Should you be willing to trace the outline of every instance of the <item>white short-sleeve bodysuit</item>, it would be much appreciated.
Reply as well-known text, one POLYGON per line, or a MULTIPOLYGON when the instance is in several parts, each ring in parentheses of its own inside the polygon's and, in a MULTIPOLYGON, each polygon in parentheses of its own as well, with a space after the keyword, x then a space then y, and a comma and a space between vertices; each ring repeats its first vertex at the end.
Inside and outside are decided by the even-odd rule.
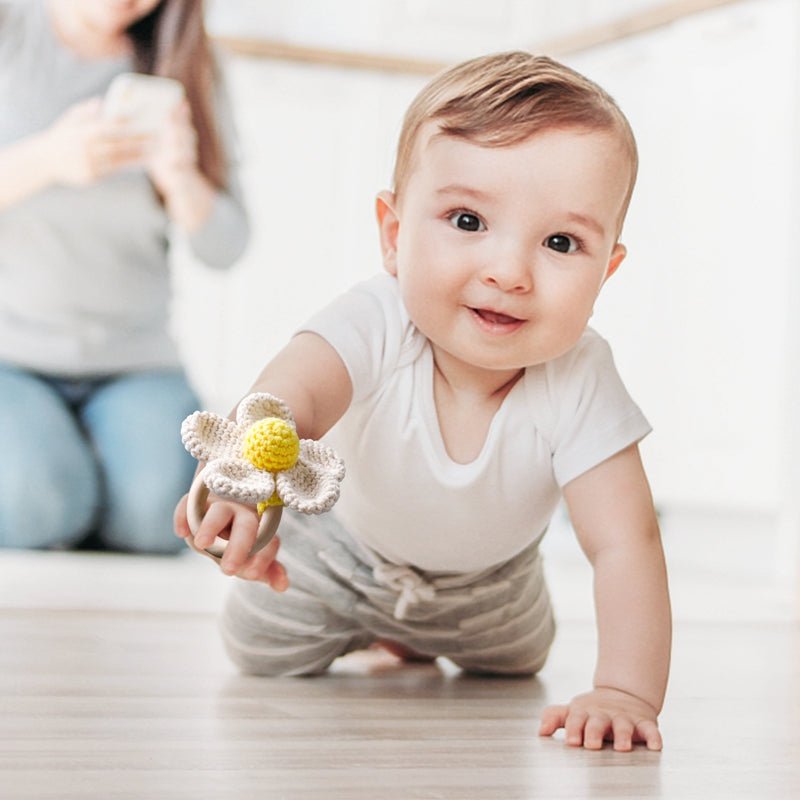
POLYGON ((433 359, 430 344, 411 322, 401 300, 395 278, 381 274, 354 287, 311 318, 302 329, 320 335, 336 349, 352 378, 353 396, 350 408, 325 438, 345 460, 347 471, 340 500, 332 513, 354 537, 390 562, 432 572, 474 572, 506 562, 543 536, 560 496, 560 487, 646 435, 651 427, 622 384, 606 341, 589 328, 572 350, 551 362, 526 369, 524 377, 511 389, 493 418, 483 449, 475 460, 467 464, 455 463, 445 451, 433 399, 433 359))

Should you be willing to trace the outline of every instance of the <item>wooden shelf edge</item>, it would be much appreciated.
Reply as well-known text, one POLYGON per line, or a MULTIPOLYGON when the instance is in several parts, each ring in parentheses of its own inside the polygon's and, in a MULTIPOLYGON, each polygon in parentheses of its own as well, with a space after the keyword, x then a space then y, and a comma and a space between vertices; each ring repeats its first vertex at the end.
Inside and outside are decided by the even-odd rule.
MULTIPOLYGON (((299 45, 265 38, 234 36, 213 36, 214 41, 223 48, 237 55, 334 67, 405 74, 431 75, 448 66, 447 62, 392 55, 299 45)), ((671 0, 653 8, 629 15, 604 24, 588 27, 574 34, 533 43, 530 51, 560 57, 567 56, 636 36, 668 25, 685 18, 724 6, 745 2, 745 0, 671 0)))

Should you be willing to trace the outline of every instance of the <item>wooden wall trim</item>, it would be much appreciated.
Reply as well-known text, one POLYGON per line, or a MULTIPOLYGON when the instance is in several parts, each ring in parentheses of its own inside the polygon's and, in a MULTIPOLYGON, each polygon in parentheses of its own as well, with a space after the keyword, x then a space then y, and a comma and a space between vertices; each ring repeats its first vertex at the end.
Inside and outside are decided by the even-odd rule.
MULTIPOLYGON (((214 41, 224 48, 238 55, 327 66, 409 74, 430 75, 447 66, 446 62, 364 52, 298 45, 269 39, 234 36, 215 36, 214 41)), ((532 43, 531 51, 561 57, 605 45, 651 31, 699 13, 723 6, 740 3, 745 0, 669 0, 649 9, 634 13, 606 23, 588 27, 569 35, 532 43)))
POLYGON ((609 44, 667 26, 682 19, 720 7, 740 3, 744 0, 670 0, 652 8, 628 15, 612 21, 583 29, 571 34, 544 42, 533 50, 561 56, 584 51, 595 47, 609 44))
POLYGON ((408 57, 298 45, 261 38, 214 36, 214 41, 225 49, 239 55, 333 67, 341 67, 365 70, 410 74, 431 75, 448 65, 444 62, 430 61, 408 57))

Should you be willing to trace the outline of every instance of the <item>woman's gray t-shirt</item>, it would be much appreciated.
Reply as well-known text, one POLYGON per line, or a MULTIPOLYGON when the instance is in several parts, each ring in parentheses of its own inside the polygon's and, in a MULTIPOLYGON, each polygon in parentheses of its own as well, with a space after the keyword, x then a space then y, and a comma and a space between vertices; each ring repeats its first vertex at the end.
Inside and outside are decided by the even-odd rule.
MULTIPOLYGON (((177 364, 177 352, 167 330, 170 296, 169 253, 170 222, 143 168, 125 170, 87 187, 51 186, 0 212, 0 360, 51 375, 96 375, 177 364)), ((0 149, 46 128, 74 103, 103 94, 114 76, 133 69, 129 58, 89 60, 76 55, 56 38, 43 0, 0 4, 0 149)), ((210 265, 224 267, 233 263, 243 250, 248 237, 248 225, 235 180, 230 191, 217 193, 209 220, 188 239, 195 256, 210 265)), ((217 98, 220 128, 228 153, 232 145, 232 123, 223 92, 217 98)))

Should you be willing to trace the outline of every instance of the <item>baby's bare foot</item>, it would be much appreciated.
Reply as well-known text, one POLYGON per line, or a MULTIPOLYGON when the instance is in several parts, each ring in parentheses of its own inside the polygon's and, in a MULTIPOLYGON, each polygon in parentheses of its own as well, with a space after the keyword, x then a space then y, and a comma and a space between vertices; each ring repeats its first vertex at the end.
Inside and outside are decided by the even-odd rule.
POLYGON ((397 642, 389 640, 378 640, 371 646, 382 649, 387 651, 396 657, 407 662, 415 662, 430 663, 435 661, 435 657, 423 654, 397 642))

